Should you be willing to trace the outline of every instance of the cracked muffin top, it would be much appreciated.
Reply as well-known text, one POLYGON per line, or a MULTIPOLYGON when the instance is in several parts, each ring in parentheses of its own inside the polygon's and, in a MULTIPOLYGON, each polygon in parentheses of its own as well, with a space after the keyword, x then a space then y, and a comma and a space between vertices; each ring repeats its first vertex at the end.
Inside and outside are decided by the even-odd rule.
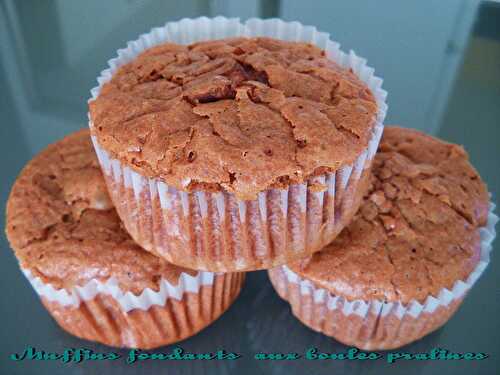
POLYGON ((371 185, 358 212, 353 220, 330 245, 307 259, 289 266, 291 270, 336 295, 352 300, 356 299, 409 302, 414 299, 423 302, 430 295, 437 296, 442 287, 451 288, 457 280, 465 280, 480 260, 480 239, 479 228, 486 225, 489 199, 486 186, 469 162, 466 152, 459 146, 447 143, 413 130, 387 126, 373 164, 371 185))
POLYGON ((92 132, 97 138, 99 145, 113 156, 145 176, 159 178, 168 184, 185 191, 196 189, 216 190, 223 189, 235 194, 239 199, 254 199, 259 192, 271 187, 285 186, 293 182, 301 182, 311 176, 349 164, 366 149, 376 118, 377 106, 373 95, 366 85, 352 73, 327 58, 324 51, 310 44, 283 41, 267 38, 236 38, 195 43, 191 45, 164 44, 148 49, 129 63, 119 68, 110 81, 102 86, 99 96, 89 103, 92 132))
POLYGON ((122 290, 137 294, 147 287, 158 290, 161 277, 176 285, 181 272, 193 274, 197 272, 172 265, 144 250, 135 244, 123 227, 110 201, 90 139, 89 131, 86 129, 73 134, 51 145, 27 164, 14 184, 7 203, 6 224, 7 237, 22 267, 56 288, 70 289, 76 285, 83 285, 92 279, 105 281, 111 277, 116 278, 122 290))

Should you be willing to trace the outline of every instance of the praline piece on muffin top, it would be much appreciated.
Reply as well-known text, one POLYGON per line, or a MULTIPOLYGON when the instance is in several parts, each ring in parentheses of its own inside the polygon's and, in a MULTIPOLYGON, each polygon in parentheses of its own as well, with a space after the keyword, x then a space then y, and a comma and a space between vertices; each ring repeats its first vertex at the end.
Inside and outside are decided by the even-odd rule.
POLYGON ((127 229, 140 245, 174 263, 193 268, 223 271, 266 268, 312 253, 331 241, 357 209, 356 203, 364 192, 363 171, 370 167, 369 149, 376 149, 382 126, 377 123, 377 104, 372 92, 355 74, 327 58, 324 51, 310 44, 266 38, 235 38, 200 42, 188 46, 166 43, 146 50, 117 69, 109 82, 103 83, 97 98, 89 102, 91 127, 112 198, 127 229))
POLYGON ((89 130, 81 130, 50 146, 28 163, 14 184, 7 205, 6 234, 23 271, 39 295, 46 308, 63 329, 79 337, 117 347, 151 348, 177 341, 192 335, 212 322, 227 309, 238 294, 244 279, 241 273, 218 275, 208 272, 193 271, 173 265, 140 248, 125 231, 112 205, 91 143, 89 130))
POLYGON ((443 325, 457 309, 469 289, 487 265, 497 217, 489 212, 489 198, 486 186, 469 162, 467 154, 461 147, 441 141, 413 130, 387 126, 373 163, 371 184, 358 212, 352 221, 331 244, 304 260, 271 270, 270 277, 279 295, 291 303, 293 312, 303 323, 344 343, 371 350, 396 348, 416 340, 443 325))

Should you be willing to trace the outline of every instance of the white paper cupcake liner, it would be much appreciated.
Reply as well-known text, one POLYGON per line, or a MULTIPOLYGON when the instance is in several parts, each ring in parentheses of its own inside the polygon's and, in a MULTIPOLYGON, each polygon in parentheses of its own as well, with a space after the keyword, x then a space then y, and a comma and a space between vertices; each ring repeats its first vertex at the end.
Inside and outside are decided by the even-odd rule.
POLYGON ((207 272, 199 272, 195 277, 183 272, 175 286, 162 277, 159 290, 144 289, 140 295, 122 291, 115 279, 111 278, 104 282, 93 280, 82 286, 76 286, 70 290, 58 289, 36 277, 28 270, 22 270, 40 297, 42 302, 52 316, 64 330, 78 337, 116 347, 150 349, 176 342, 193 335, 213 322, 233 303, 240 291, 245 278, 243 273, 216 274, 207 272))
POLYGON ((328 57, 345 68, 349 68, 370 88, 377 102, 378 110, 368 147, 360 154, 352 165, 343 166, 336 171, 315 177, 301 184, 292 184, 286 189, 271 189, 261 192, 256 200, 239 200, 225 191, 214 193, 202 191, 184 192, 166 184, 160 180, 144 177, 110 156, 93 137, 93 142, 108 185, 111 197, 127 230, 140 245, 173 263, 190 268, 214 271, 232 271, 268 268, 285 263, 319 250, 336 236, 354 213, 363 191, 356 189, 364 171, 369 169, 383 132, 383 122, 387 109, 385 101, 387 94, 381 87, 383 81, 374 75, 374 70, 366 65, 366 61, 351 52, 347 54, 341 51, 338 43, 329 40, 329 34, 317 31, 314 27, 275 19, 269 20, 251 19, 243 23, 236 19, 202 17, 197 19, 186 19, 153 29, 117 52, 118 56, 108 62, 109 68, 101 72, 98 80, 99 86, 91 90, 92 100, 96 99, 103 84, 109 81, 117 68, 129 62, 146 49, 165 42, 187 44, 204 40, 241 36, 264 36, 293 41, 310 42, 325 50, 328 57), (325 185, 324 192, 311 191, 308 187, 313 183, 325 185))
MULTIPOLYGON (((481 238, 481 249, 480 260, 466 280, 457 280, 451 289, 445 288, 441 289, 437 296, 429 295, 424 303, 414 300, 406 304, 398 302, 386 302, 378 300, 369 301, 360 299, 350 301, 342 297, 331 294, 328 290, 317 287, 310 281, 301 277, 292 271, 286 266, 281 266, 268 271, 274 286, 280 296, 296 305, 295 307, 299 309, 308 303, 303 298, 309 298, 313 306, 308 306, 306 314, 300 320, 315 320, 322 323, 315 326, 316 330, 329 331, 337 322, 328 320, 327 315, 331 317, 336 315, 325 312, 340 312, 344 318, 354 317, 356 328, 349 328, 355 341, 356 331, 364 330, 363 334, 367 337, 374 337, 378 335, 374 332, 370 334, 369 329, 375 330, 383 325, 384 319, 391 320, 393 326, 395 319, 398 332, 408 332, 404 325, 414 325, 421 320, 420 326, 429 329, 435 320, 431 315, 437 311, 450 308, 447 317, 452 314, 489 264, 493 241, 496 235, 495 226, 499 219, 493 212, 495 205, 491 202, 486 226, 479 229, 481 238), (323 312, 322 316, 316 316, 304 317, 308 314, 311 315, 311 310, 323 312), (371 328, 367 320, 379 322, 371 328)), ((364 349, 373 349, 368 339, 365 345, 364 349)), ((412 329, 412 331, 416 336, 420 333, 412 329)), ((332 329, 331 333, 335 338, 335 333, 332 329)), ((396 341, 400 338, 392 337, 396 341)))
POLYGON ((144 289, 138 296, 129 291, 125 292, 119 287, 117 280, 113 277, 104 282, 94 279, 82 286, 76 286, 67 291, 65 288, 57 289, 52 285, 48 283, 44 283, 39 277, 35 277, 28 269, 22 269, 22 271, 39 296, 43 297, 52 302, 56 302, 63 306, 67 306, 78 307, 82 301, 88 301, 93 299, 99 294, 112 296, 119 304, 124 313, 134 309, 148 310, 152 305, 164 306, 169 297, 180 301, 186 292, 193 293, 197 293, 203 285, 213 285, 215 273, 200 271, 194 276, 185 273, 181 273, 177 285, 172 284, 164 278, 161 278, 159 291, 155 291, 149 288, 144 289))

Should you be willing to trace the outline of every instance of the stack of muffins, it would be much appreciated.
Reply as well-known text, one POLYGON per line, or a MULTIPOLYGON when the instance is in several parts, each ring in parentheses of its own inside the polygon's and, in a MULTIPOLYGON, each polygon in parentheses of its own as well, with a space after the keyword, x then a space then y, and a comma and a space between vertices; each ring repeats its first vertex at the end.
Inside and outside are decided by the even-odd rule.
POLYGON ((89 130, 79 131, 50 146, 27 165, 14 185, 7 206, 7 235, 23 270, 49 312, 65 330, 79 337, 121 347, 153 348, 189 337, 219 317, 233 303, 242 287, 245 271, 269 269, 270 278, 279 295, 291 303, 293 313, 305 324, 350 345, 370 350, 395 348, 422 337, 447 321, 487 264, 496 218, 490 211, 488 191, 461 148, 411 130, 387 128, 380 143, 387 106, 380 81, 362 58, 341 52, 328 35, 294 22, 250 20, 243 24, 237 20, 202 18, 171 23, 151 31, 121 50, 102 74, 89 102, 89 130))

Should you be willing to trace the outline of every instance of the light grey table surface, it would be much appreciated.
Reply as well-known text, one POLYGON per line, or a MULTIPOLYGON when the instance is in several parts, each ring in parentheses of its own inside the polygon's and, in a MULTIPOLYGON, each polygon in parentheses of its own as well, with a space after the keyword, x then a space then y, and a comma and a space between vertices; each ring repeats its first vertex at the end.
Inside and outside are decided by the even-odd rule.
MULTIPOLYGON (((63 364, 58 361, 29 361, 15 362, 9 359, 10 354, 21 352, 28 345, 50 352, 60 352, 66 348, 82 347, 100 352, 114 351, 126 356, 127 350, 118 350, 74 338, 59 328, 40 303, 37 296, 21 273, 3 233, 0 239, 0 275, 1 285, 0 306, 0 374, 167 374, 343 374, 378 374, 393 373, 416 374, 500 374, 500 241, 496 240, 491 263, 458 311, 445 326, 422 340, 401 349, 406 352, 426 352, 437 346, 455 352, 484 352, 489 358, 479 361, 402 361, 390 365, 381 360, 372 362, 350 361, 281 361, 263 362, 254 360, 253 355, 258 352, 303 352, 311 346, 326 352, 346 351, 347 347, 308 329, 292 316, 288 305, 278 298, 271 286, 265 272, 250 273, 239 299, 220 319, 196 336, 179 343, 183 349, 194 352, 211 352, 220 349, 240 353, 243 357, 234 361, 195 361, 169 362, 153 361, 128 365, 122 360, 63 364)), ((14 60, 5 57, 12 52, 0 42, 0 87, 2 91, 0 102, 0 142, 2 183, 0 189, 0 198, 3 210, 11 186, 24 164, 50 141, 85 124, 87 91, 94 85, 93 78, 105 63, 105 56, 111 57, 124 40, 107 40, 106 49, 81 71, 62 70, 58 84, 46 79, 44 67, 53 56, 61 53, 59 44, 52 37, 59 31, 50 21, 51 13, 46 8, 27 1, 34 8, 2 0, 0 10, 0 32, 16 33, 14 26, 27 30, 28 53, 20 57, 31 74, 25 76, 27 82, 17 82, 11 78, 18 67, 14 60), (17 14, 31 14, 35 11, 46 17, 45 21, 35 17, 27 25, 25 20, 16 25, 11 20, 13 6, 18 7, 17 14), (48 128, 53 118, 66 121, 67 127, 48 128), (31 130, 40 136, 27 135, 31 130)), ((434 134, 448 141, 465 145, 472 162, 488 185, 496 203, 500 192, 500 8, 497 3, 481 3, 467 40, 434 134)), ((157 24, 161 16, 141 12, 136 23, 120 24, 123 30, 131 30, 125 40, 157 24)), ((175 18, 203 13, 203 1, 181 3, 175 18)), ((410 80, 417 86, 425 73, 419 72, 410 80)), ((169 352, 176 346, 167 346, 154 351, 169 352)), ((389 121, 393 123, 401 120, 390 112, 389 121)), ((3 214, 1 220, 2 228, 5 223, 3 214)), ((398 38, 396 29, 393 37, 398 38)))

